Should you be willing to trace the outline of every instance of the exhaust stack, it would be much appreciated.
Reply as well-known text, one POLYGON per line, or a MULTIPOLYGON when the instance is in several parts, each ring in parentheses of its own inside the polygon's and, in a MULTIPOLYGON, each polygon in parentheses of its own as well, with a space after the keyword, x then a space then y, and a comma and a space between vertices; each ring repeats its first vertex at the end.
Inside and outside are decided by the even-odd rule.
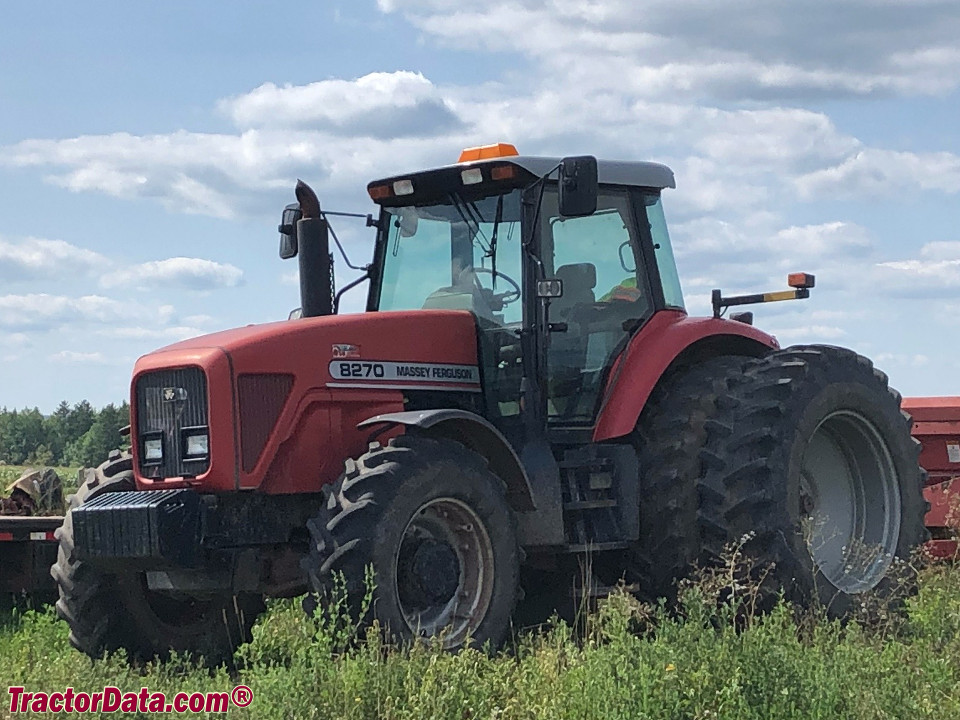
POLYGON ((298 203, 285 209, 282 223, 279 228, 281 234, 280 257, 286 259, 298 256, 301 303, 301 317, 314 317, 334 314, 334 285, 333 258, 329 251, 329 227, 326 219, 322 217, 318 198, 313 190, 299 179, 295 191, 298 203))

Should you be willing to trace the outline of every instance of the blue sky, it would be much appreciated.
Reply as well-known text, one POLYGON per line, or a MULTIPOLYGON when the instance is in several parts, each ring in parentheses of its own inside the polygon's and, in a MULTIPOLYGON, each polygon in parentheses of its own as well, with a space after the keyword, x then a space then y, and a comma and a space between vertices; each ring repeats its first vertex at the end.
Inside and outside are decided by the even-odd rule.
MULTIPOLYGON (((119 402, 127 396, 131 366, 139 355, 181 338, 237 325, 283 318, 298 303, 294 267, 276 256, 276 224, 298 176, 314 185, 327 209, 371 212, 364 185, 378 176, 453 161, 463 146, 508 140, 526 154, 581 154, 665 162, 676 171, 678 188, 664 197, 690 311, 706 314, 712 286, 731 292, 780 289, 789 270, 816 272, 819 284, 809 301, 756 308, 757 324, 787 343, 824 342, 849 346, 871 356, 905 395, 960 394, 960 6, 956 0, 726 0, 564 0, 464 3, 454 0, 363 0, 356 2, 193 2, 81 4, 6 2, 0 20, 0 406, 54 408, 58 401, 119 402)), ((336 226, 355 262, 369 258, 372 234, 348 220, 336 226)), ((346 300, 348 309, 362 306, 360 292, 346 300)))

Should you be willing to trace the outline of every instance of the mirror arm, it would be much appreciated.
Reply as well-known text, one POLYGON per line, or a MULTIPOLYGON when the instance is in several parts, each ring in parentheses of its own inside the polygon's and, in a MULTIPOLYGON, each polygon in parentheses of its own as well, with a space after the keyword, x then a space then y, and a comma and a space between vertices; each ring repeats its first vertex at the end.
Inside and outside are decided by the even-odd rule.
MULTIPOLYGON (((370 266, 356 266, 351 263, 334 229, 328 222, 328 227, 330 235, 334 241, 344 261, 348 268, 366 272, 370 266)), ((340 215, 347 216, 347 213, 336 213, 323 211, 321 216, 332 215, 340 215)), ((365 215, 350 215, 348 216, 365 217, 369 217, 365 215)))
POLYGON ((561 165, 557 164, 535 181, 523 189, 523 194, 529 191, 535 186, 539 186, 538 195, 530 232, 524 244, 527 246, 532 242, 533 234, 539 221, 546 179, 553 173, 559 169, 561 165))
POLYGON ((345 292, 355 287, 364 281, 371 279, 370 270, 371 265, 367 265, 362 268, 358 268, 364 271, 363 275, 341 288, 335 295, 333 307, 333 314, 338 314, 339 310, 339 305, 341 297, 345 292))

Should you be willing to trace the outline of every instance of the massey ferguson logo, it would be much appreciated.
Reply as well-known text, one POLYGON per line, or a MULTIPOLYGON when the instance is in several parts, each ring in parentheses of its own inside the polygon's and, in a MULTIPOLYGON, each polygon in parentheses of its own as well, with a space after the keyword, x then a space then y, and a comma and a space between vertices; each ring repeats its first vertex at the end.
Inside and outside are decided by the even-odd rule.
POLYGON ((332 344, 332 356, 334 359, 353 358, 360 358, 360 347, 350 344, 332 344))
POLYGON ((162 397, 164 402, 173 402, 186 400, 187 396, 187 391, 183 388, 166 387, 162 389, 162 397))

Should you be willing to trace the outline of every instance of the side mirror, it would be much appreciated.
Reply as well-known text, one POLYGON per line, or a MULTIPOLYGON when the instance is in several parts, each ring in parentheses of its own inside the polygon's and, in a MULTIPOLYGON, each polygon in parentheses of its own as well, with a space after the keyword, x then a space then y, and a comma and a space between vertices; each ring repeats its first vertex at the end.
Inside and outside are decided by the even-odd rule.
POLYGON ((281 223, 278 229, 280 233, 280 243, 279 254, 282 259, 289 259, 295 257, 298 253, 298 247, 296 231, 297 223, 301 218, 302 214, 299 204, 292 204, 286 206, 283 212, 281 223))
POLYGON ((598 183, 598 171, 596 158, 592 156, 565 157, 560 163, 559 172, 559 212, 562 217, 581 217, 593 214, 597 207, 598 183))

